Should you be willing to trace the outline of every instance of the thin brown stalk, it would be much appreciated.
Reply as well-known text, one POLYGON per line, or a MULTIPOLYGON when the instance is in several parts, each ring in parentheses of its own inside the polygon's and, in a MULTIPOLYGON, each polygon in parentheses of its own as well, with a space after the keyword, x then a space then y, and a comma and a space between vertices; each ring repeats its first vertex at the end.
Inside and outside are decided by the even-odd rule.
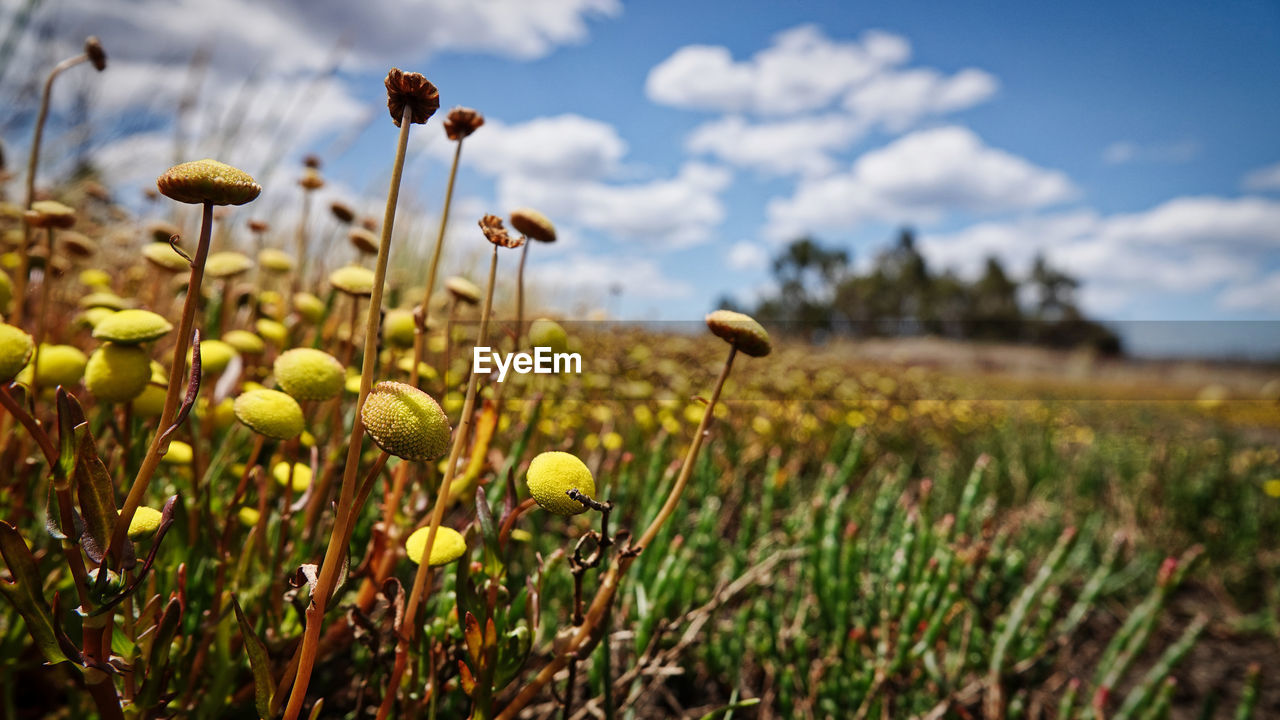
MULTIPOLYGON (((431 297, 434 293, 435 286, 450 210, 463 139, 458 138, 448 180, 445 200, 442 208, 440 224, 429 270, 421 308, 421 313, 415 328, 413 361, 410 373, 410 384, 418 388, 420 379, 419 364, 424 360, 426 331, 431 297)), ((447 375, 447 366, 444 371, 447 375)))

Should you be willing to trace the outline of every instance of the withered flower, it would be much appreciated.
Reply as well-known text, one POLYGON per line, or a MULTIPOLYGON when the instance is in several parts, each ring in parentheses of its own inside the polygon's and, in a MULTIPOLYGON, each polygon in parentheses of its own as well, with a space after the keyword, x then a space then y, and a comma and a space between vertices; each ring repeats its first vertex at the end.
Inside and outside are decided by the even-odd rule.
POLYGON ((524 243, 524 237, 512 238, 505 228, 500 217, 487 213, 479 222, 482 231, 488 240, 493 244, 509 248, 518 248, 524 243))
POLYGON ((483 115, 474 109, 463 107, 455 107, 448 114, 443 124, 447 137, 451 140, 460 140, 470 135, 485 123, 483 115))
POLYGON ((99 39, 95 36, 90 36, 85 40, 84 51, 89 61, 95 69, 100 72, 105 70, 107 60, 105 52, 99 39))
POLYGON ((388 92, 388 108, 396 126, 400 126, 406 107, 411 111, 410 116, 411 123, 424 124, 439 108, 439 93, 437 88, 421 74, 404 72, 398 68, 392 67, 385 80, 385 85, 388 92))

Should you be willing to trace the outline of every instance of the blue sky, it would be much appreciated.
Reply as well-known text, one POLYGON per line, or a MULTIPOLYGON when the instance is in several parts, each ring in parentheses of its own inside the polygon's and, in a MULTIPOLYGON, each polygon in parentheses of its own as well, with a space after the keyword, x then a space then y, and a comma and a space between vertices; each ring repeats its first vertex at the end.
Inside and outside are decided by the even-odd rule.
MULTIPOLYGON (((103 141, 97 152, 131 181, 155 176, 172 154, 164 100, 180 93, 191 48, 209 42, 213 54, 200 109, 208 119, 224 116, 248 76, 260 86, 251 114, 263 129, 280 122, 279 99, 326 64, 339 37, 350 43, 336 77, 310 98, 308 118, 290 137, 290 159, 320 151, 333 196, 381 193, 395 130, 382 110, 381 78, 390 64, 423 72, 440 87, 443 106, 475 106, 491 120, 465 145, 451 249, 478 242, 473 216, 528 204, 543 209, 560 227, 564 242, 531 253, 531 271, 549 305, 599 307, 615 282, 624 290, 611 309, 624 317, 697 318, 725 293, 748 302, 768 287, 767 257, 803 232, 850 250, 865 263, 904 224, 915 226, 934 266, 973 272, 990 253, 1021 273, 1038 250, 1082 278, 1085 308, 1102 317, 1124 320, 1280 319, 1280 28, 1280 7, 1271 2, 1024 3, 689 2, 593 0, 458 2, 401 1, 288 3, 47 0, 41 13, 69 47, 87 32, 99 33, 114 61, 96 88, 100 118, 154 112, 157 127, 103 141)), ((416 135, 409 188, 424 228, 440 202, 450 149, 436 122, 416 135)), ((258 210, 288 221, 296 164, 262 179, 268 190, 258 210)), ((229 159, 251 168, 278 136, 264 130, 240 143, 229 159)), ((210 121, 197 118, 189 129, 197 152, 210 121)), ((428 242, 421 231, 405 242, 428 242)))

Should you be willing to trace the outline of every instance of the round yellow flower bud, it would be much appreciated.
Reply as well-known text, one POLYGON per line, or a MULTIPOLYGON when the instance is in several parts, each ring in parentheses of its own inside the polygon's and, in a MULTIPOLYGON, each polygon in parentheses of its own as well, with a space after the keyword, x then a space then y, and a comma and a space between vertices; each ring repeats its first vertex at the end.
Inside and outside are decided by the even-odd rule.
POLYGON ((255 323, 255 329, 260 337, 273 344, 279 346, 283 346, 287 340, 288 330, 281 322, 267 318, 259 318, 255 323))
POLYGON ((131 345, 158 339, 174 329, 172 324, 162 316, 150 311, 138 309, 121 310, 101 319, 94 327, 93 335, 95 339, 104 340, 123 345, 131 345))
POLYGON ((70 345, 46 345, 42 346, 38 355, 38 375, 42 387, 52 387, 58 385, 69 387, 78 383, 84 375, 87 359, 83 352, 70 345))
POLYGON ((80 307, 87 308, 103 307, 115 310, 122 310, 129 306, 127 301, 110 292, 97 292, 84 296, 79 301, 80 307))
POLYGON ((763 357, 771 352, 771 343, 768 333, 756 320, 744 314, 726 310, 717 310, 706 316, 706 322, 710 330, 743 353, 755 357, 763 357))
POLYGON ((191 268, 188 260, 176 252, 168 242, 154 242, 142 247, 142 253, 145 259, 159 268, 171 272, 182 272, 187 271, 191 268))
MULTIPOLYGON (((201 341, 200 346, 201 370, 202 377, 223 372, 238 354, 231 345, 221 340, 210 339, 201 341)), ((188 354, 188 365, 194 354, 194 347, 188 354)))
MULTIPOLYGON (((461 534, 451 528, 439 526, 429 555, 429 566, 442 566, 453 562, 462 556, 466 551, 466 545, 465 540, 461 534)), ((413 532, 406 540, 405 545, 408 558, 416 564, 421 564, 426 548, 427 538, 430 528, 424 527, 413 532)))
POLYGON ((595 483, 590 471, 582 461, 572 454, 556 451, 540 453, 532 460, 526 474, 526 481, 531 495, 542 508, 558 515, 568 516, 584 512, 587 506, 567 496, 568 491, 575 488, 585 496, 595 497, 595 483))
POLYGON ((380 448, 392 455, 412 461, 429 461, 441 457, 448 449, 451 431, 447 416, 434 399, 424 392, 408 384, 390 381, 377 383, 366 399, 360 415, 365 429, 380 448))
POLYGON ((242 205, 255 199, 262 189, 250 175, 238 169, 211 159, 205 159, 175 165, 157 179, 157 188, 162 194, 178 202, 191 204, 242 205))
POLYGON ((101 401, 109 403, 121 403, 131 401, 143 392, 150 379, 150 360, 146 351, 139 347, 131 345, 120 345, 108 342, 104 344, 89 357, 85 370, 85 383, 90 392, 101 401))
POLYGON ((171 441, 167 450, 160 460, 165 464, 184 466, 183 465, 191 465, 194 456, 193 449, 190 444, 180 441, 171 441))
POLYGON ((548 218, 540 212, 531 208, 519 208, 511 212, 510 220, 512 227, 530 239, 549 243, 556 241, 556 231, 554 226, 548 218))
POLYGON ((162 518, 162 512, 147 506, 139 506, 130 522, 128 533, 128 537, 133 540, 139 540, 150 536, 159 528, 162 518))
POLYGON ((416 324, 413 311, 405 309, 397 309, 387 312, 383 322, 384 336, 387 342, 394 347, 403 348, 413 348, 416 324))
POLYGON ((282 392, 264 389, 256 389, 241 394, 234 402, 234 414, 243 423, 259 434, 278 440, 289 440, 300 434, 304 427, 304 420, 302 411, 296 400, 282 392))
POLYGON ((0 324, 0 383, 9 383, 29 362, 34 349, 33 340, 29 335, 17 327, 6 324, 0 324))
MULTIPOLYGON (((303 463, 292 463, 292 490, 296 495, 306 491, 312 481, 312 472, 310 466, 303 463)), ((283 487, 290 484, 290 463, 281 461, 273 467, 272 474, 277 484, 283 487)))
POLYGON ((306 322, 313 324, 319 323, 324 317, 326 312, 325 302, 313 294, 304 292, 301 292, 294 295, 293 300, 293 307, 306 322))
POLYGON ((456 300, 472 305, 478 304, 481 296, 481 292, 480 288, 469 280, 458 276, 451 276, 445 280, 445 288, 456 300))
POLYGON ((158 417, 162 412, 166 397, 166 386, 149 383, 137 397, 133 399, 131 406, 134 416, 146 418, 158 417))
POLYGON ((97 268, 90 268, 81 271, 78 278, 81 283, 87 287, 108 290, 111 282, 111 276, 106 272, 97 268))
POLYGON ((373 290, 373 286, 376 278, 373 270, 359 266, 345 266, 334 271, 329 276, 330 284, 342 292, 355 296, 370 296, 373 290))
POLYGON ((267 248, 258 253, 258 262, 263 269, 271 273, 278 274, 284 274, 290 272, 294 266, 294 262, 291 256, 284 252, 277 249, 267 248))
POLYGON ((529 342, 532 347, 549 347, 553 353, 562 353, 567 351, 568 339, 567 334, 563 327, 551 320, 543 318, 533 320, 529 327, 529 342))
POLYGON ((345 378, 344 368, 336 358, 320 350, 309 348, 295 348, 279 354, 274 363, 274 373, 277 382, 286 393, 300 400, 326 400, 337 396, 342 390, 345 378))
POLYGON ((265 344, 262 338, 255 334, 244 330, 233 330, 228 332, 223 336, 223 340, 239 353, 243 355, 254 355, 261 354, 265 349, 265 344))
POLYGON ((251 269, 253 264, 249 258, 241 253, 232 251, 224 251, 210 254, 206 259, 205 274, 210 277, 223 279, 237 276, 251 269))
POLYGON ((260 517, 259 511, 255 508, 248 506, 243 506, 237 512, 237 516, 240 523, 246 527, 252 527, 256 526, 260 517))

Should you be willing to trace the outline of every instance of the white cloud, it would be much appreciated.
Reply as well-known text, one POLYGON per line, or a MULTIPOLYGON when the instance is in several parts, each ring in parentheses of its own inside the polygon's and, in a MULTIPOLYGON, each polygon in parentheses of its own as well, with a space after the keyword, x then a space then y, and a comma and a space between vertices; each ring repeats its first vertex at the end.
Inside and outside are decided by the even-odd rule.
POLYGON ((1273 191, 1280 190, 1280 162, 1272 165, 1257 169, 1245 175, 1241 183, 1243 189, 1251 191, 1273 191))
POLYGON ((574 300, 597 300, 607 297, 616 286, 627 297, 651 300, 666 300, 690 297, 694 290, 688 283, 670 278, 652 258, 638 255, 607 255, 573 254, 556 258, 554 262, 539 263, 531 259, 528 271, 530 281, 537 287, 554 289, 557 307, 567 307, 574 300))
POLYGON ((1130 140, 1122 140, 1111 143, 1103 150, 1102 157, 1103 162, 1110 165, 1120 165, 1138 162, 1156 164, 1182 164, 1190 161, 1198 155, 1201 148, 1199 143, 1193 140, 1185 140, 1169 143, 1140 144, 1130 140))
POLYGON ((729 267, 737 270, 756 271, 765 269, 768 265, 769 256, 765 248, 759 244, 742 241, 734 244, 730 249, 727 256, 727 262, 729 267))
POLYGON ((932 69, 921 68, 904 71, 885 73, 852 90, 844 101, 844 106, 857 118, 867 125, 878 124, 893 132, 901 132, 917 122, 921 117, 950 113, 969 108, 990 99, 998 90, 998 82, 994 76, 979 69, 969 68, 947 77, 932 69))
POLYGON ((1274 313, 1276 307, 1280 307, 1280 272, 1273 272, 1256 281, 1227 288, 1217 297, 1217 303, 1220 308, 1231 310, 1268 310, 1274 313))
POLYGON ((1252 198, 1186 197, 1173 199, 1144 211, 1105 216, 1086 210, 1000 222, 979 223, 954 233, 923 235, 918 246, 934 265, 954 268, 973 278, 988 255, 999 257, 1013 273, 1026 276, 1036 255, 1042 253, 1055 265, 1083 280, 1082 301, 1091 312, 1115 312, 1150 292, 1182 294, 1221 290, 1217 303, 1225 309, 1250 309, 1268 307, 1266 300, 1280 290, 1280 279, 1253 280, 1265 254, 1280 247, 1280 202, 1252 198))
POLYGON ((528 205, 539 208, 555 222, 566 222, 615 236, 666 247, 686 247, 704 242, 710 238, 712 229, 724 219, 725 211, 719 196, 733 178, 726 169, 695 163, 686 163, 673 178, 626 184, 567 180, 551 182, 538 178, 512 174, 500 178, 498 184, 499 201, 504 208, 528 205))
POLYGON ((647 96, 656 103, 692 109, 769 114, 783 114, 816 110, 826 107, 853 87, 885 69, 905 62, 910 57, 910 45, 903 37, 879 31, 868 31, 857 41, 832 41, 816 25, 803 25, 777 34, 771 46, 757 53, 750 60, 736 61, 724 46, 692 45, 681 48, 650 70, 646 83, 647 96))
MULTIPOLYGON (((494 119, 487 119, 484 125, 465 141, 464 153, 466 164, 491 175, 519 175, 547 180, 588 179, 600 178, 614 173, 628 147, 611 124, 573 114, 541 117, 522 123, 508 125, 494 119)), ((452 158, 454 146, 441 132, 422 135, 432 154, 444 160, 452 158)))
POLYGON ((703 124, 694 130, 686 140, 686 149, 692 153, 708 154, 736 166, 752 168, 774 175, 801 174, 818 174, 828 172, 835 166, 830 154, 848 147, 862 132, 860 125, 846 116, 832 114, 756 124, 749 123, 740 116, 731 116, 703 124))
POLYGON ((952 212, 998 212, 1042 207, 1068 200, 1077 191, 1064 173, 1036 166, 1021 157, 985 145, 973 131, 959 127, 944 127, 914 132, 857 159, 849 172, 802 181, 790 198, 775 198, 768 206, 769 225, 767 231, 771 237, 783 240, 817 230, 850 229, 870 220, 917 223, 930 221, 952 212))
POLYGON ((1136 144, 1130 141, 1118 141, 1109 145, 1104 149, 1102 157, 1105 163, 1114 165, 1125 164, 1132 161, 1138 155, 1138 148, 1136 144))

